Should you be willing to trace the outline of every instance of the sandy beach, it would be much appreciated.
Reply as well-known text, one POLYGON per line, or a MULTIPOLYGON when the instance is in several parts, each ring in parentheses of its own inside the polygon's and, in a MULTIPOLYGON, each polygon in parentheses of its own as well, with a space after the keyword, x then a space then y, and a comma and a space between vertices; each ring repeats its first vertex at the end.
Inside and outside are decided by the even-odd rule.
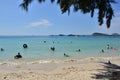
POLYGON ((8 62, 1 62, 0 67, 0 80, 109 80, 113 77, 112 74, 113 71, 120 71, 120 58, 118 57, 114 57, 110 58, 106 57, 106 58, 101 57, 99 58, 91 58, 77 59, 73 59, 59 60, 53 60, 44 62, 40 61, 30 62, 16 62, 12 63, 8 62), (112 64, 108 64, 107 61, 110 60, 112 64))
POLYGON ((0 19, 0 76, 0 80, 120 80, 120 0, 49 0, 8 0, 1 0, 0 7, 1 12, 0 19))

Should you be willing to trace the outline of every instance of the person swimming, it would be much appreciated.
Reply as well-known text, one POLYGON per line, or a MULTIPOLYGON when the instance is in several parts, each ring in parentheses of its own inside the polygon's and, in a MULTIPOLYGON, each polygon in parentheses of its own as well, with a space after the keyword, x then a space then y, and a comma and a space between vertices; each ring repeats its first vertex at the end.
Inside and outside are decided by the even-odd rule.
POLYGON ((107 48, 109 51, 110 47, 110 46, 111 45, 107 44, 107 48))
POLYGON ((77 50, 75 51, 77 52, 81 52, 81 50, 79 49, 77 50))
POLYGON ((0 50, 3 51, 5 50, 3 49, 2 47, 0 50))
POLYGON ((43 42, 46 43, 46 41, 43 42))
POLYGON ((111 50, 116 51, 117 49, 118 48, 113 48, 112 46, 111 50))
POLYGON ((65 58, 66 57, 70 57, 70 56, 64 53, 65 58))
POLYGON ((49 48, 53 51, 55 51, 55 47, 53 47, 49 48))
POLYGON ((14 59, 18 59, 23 57, 21 55, 19 51, 18 53, 15 57, 14 55, 14 59))
POLYGON ((27 44, 23 44, 23 48, 28 48, 28 45, 27 44))
POLYGON ((104 52, 103 48, 101 52, 104 53, 104 52))

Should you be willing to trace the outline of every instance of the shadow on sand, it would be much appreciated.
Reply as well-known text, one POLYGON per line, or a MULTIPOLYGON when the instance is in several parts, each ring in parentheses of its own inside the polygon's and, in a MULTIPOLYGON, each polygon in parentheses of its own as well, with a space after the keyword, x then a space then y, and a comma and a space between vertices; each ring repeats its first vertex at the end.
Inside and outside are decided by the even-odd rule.
POLYGON ((106 69, 98 69, 98 72, 100 73, 96 74, 91 74, 93 75, 92 78, 98 80, 96 79, 101 80, 120 80, 120 66, 119 66, 115 64, 114 64, 110 63, 112 64, 100 62, 104 65, 102 66, 106 69))

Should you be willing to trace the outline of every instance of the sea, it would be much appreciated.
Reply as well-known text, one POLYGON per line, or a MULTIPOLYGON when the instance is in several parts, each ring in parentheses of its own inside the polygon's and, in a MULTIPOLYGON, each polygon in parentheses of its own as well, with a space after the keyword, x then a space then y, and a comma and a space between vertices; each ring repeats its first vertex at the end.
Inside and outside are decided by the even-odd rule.
POLYGON ((3 48, 4 50, 5 51, 0 51, 0 62, 5 61, 15 61, 14 56, 18 54, 18 51, 22 56, 22 61, 29 61, 44 60, 48 60, 61 59, 59 60, 68 59, 75 58, 75 59, 79 58, 96 57, 105 57, 120 56, 120 36, 0 36, 0 48, 3 48), (28 46, 28 48, 23 48, 23 44, 27 44, 28 46), (54 47, 55 49, 54 51, 50 49, 52 48, 50 47, 54 47), (64 54, 69 55, 69 57, 64 56, 64 54))

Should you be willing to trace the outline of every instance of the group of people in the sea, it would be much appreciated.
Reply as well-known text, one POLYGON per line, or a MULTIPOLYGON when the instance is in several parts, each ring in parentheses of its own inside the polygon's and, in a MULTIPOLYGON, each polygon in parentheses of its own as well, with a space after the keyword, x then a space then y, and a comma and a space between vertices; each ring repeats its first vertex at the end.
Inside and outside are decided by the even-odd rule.
MULTIPOLYGON (((108 43, 107 45, 107 50, 113 50, 113 51, 117 50, 117 48, 111 47, 108 43)), ((22 58, 22 56, 19 51, 18 54, 14 56, 14 59, 18 59, 22 58)), ((28 46, 27 44, 23 44, 23 48, 25 49, 29 47, 28 46)), ((50 47, 51 52, 52 51, 55 51, 55 47, 50 47)), ((69 55, 65 53, 64 52, 64 57, 70 57, 70 55, 69 55)), ((81 52, 81 49, 77 49, 76 52, 81 52)), ((105 52, 102 48, 101 52, 104 53, 105 52)), ((0 48, 1 51, 4 51, 4 49, 2 48, 0 48)), ((43 42, 46 43, 46 41, 43 42)))
MULTIPOLYGON (((18 59, 22 58, 22 56, 19 51, 18 54, 14 56, 14 59, 18 59)), ((25 49, 29 47, 28 46, 27 44, 23 44, 23 48, 25 49)), ((51 52, 52 51, 55 51, 55 47, 50 47, 51 52)), ((70 57, 68 54, 64 53, 64 57, 70 57)), ((77 52, 81 52, 81 50, 79 49, 77 50, 75 51, 77 52)), ((2 48, 0 48, 1 51, 4 51, 4 49, 2 48)), ((43 42, 46 43, 46 41, 43 42)), ((54 43, 54 42, 53 41, 53 43, 54 43)))
MULTIPOLYGON (((18 54, 14 56, 14 59, 18 59, 22 58, 22 56, 19 51, 18 54)), ((27 44, 23 44, 23 48, 25 49, 29 47, 28 46, 27 44)), ((50 47, 51 51, 55 51, 55 47, 50 47)), ((64 57, 71 57, 65 53, 64 52, 64 57)), ((75 51, 79 52, 82 50, 79 49, 75 51)), ((4 49, 2 48, 0 48, 1 51, 4 51, 4 49)), ((46 41, 43 42, 46 43, 46 41)), ((54 42, 53 41, 53 43, 54 43, 54 42)))
MULTIPOLYGON (((117 48, 113 47, 108 44, 107 45, 107 50, 111 50, 114 51, 119 50, 117 48)), ((103 49, 100 51, 103 53, 106 51, 103 49)))
MULTIPOLYGON (((50 47, 51 52, 52 51, 55 51, 55 47, 50 47)), ((68 54, 64 53, 64 57, 70 57, 68 54)), ((81 50, 79 49, 77 50, 75 51, 77 52, 81 52, 81 50)), ((55 43, 53 40, 53 45, 55 43)), ((44 41, 45 44, 47 41, 44 41)), ((72 42, 73 41, 69 42, 72 43, 72 42)), ((57 43, 59 43, 58 41, 57 43)))
MULTIPOLYGON (((14 56, 14 59, 18 59, 22 58, 22 56, 19 51, 18 54, 14 56)), ((29 47, 28 46, 27 44, 23 44, 23 48, 25 49, 29 47)), ((4 49, 2 48, 0 48, 0 51, 4 51, 4 49)))
MULTIPOLYGON (((22 56, 19 51, 18 54, 14 56, 14 59, 18 59, 22 58, 22 56)), ((27 44, 23 44, 23 48, 25 49, 29 47, 28 46, 27 44)))
MULTIPOLYGON (((51 49, 50 47, 51 51, 55 51, 55 47, 51 47, 51 49)), ((64 57, 70 57, 68 54, 64 53, 64 57)), ((77 50, 76 51, 76 52, 80 52, 82 50, 79 49, 77 50)))

